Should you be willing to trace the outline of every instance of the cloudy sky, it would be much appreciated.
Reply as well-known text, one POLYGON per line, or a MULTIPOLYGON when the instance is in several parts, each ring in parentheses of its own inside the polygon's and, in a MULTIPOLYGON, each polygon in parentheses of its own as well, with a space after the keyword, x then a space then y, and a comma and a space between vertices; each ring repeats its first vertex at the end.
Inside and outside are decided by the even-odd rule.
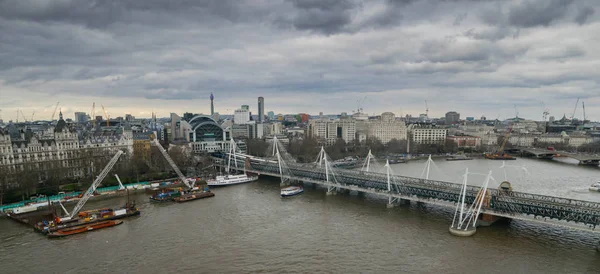
MULTIPOLYGON (((442 0, 359 1, 349 0, 231 0, 197 1, 175 0, 0 0, 0 115, 4 120, 15 119, 17 110, 21 108, 27 117, 36 111, 35 118, 50 118, 58 100, 66 117, 72 117, 74 111, 91 112, 93 102, 97 104, 96 113, 101 113, 101 103, 113 118, 131 112, 134 116, 149 117, 153 110, 160 116, 182 112, 209 113, 209 93, 214 92, 217 112, 231 113, 242 104, 249 104, 255 114, 258 96, 265 96, 266 109, 281 113, 327 113, 352 112, 361 100, 364 111, 370 114, 391 111, 397 114, 424 113, 427 99, 430 116, 439 117, 451 109, 460 112, 462 117, 486 115, 490 119, 515 117, 515 104, 520 116, 540 120, 545 106, 554 117, 571 116, 578 96, 585 104, 588 118, 600 121, 600 1, 542 0, 506 1, 442 0)), ((575 116, 581 118, 583 114, 580 102, 575 116)))

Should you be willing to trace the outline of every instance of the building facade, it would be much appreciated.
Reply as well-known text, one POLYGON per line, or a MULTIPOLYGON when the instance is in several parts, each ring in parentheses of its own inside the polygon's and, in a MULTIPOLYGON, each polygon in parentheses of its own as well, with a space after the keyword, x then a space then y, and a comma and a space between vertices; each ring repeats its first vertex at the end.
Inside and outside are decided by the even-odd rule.
POLYGON ((371 120, 366 122, 367 133, 366 138, 376 138, 380 140, 383 144, 386 144, 393 139, 400 140, 407 140, 407 129, 405 123, 402 121, 396 120, 394 114, 390 112, 382 113, 381 118, 377 120, 371 120))
POLYGON ((311 120, 308 127, 307 132, 309 136, 314 138, 318 140, 322 143, 328 145, 333 145, 338 139, 342 139, 348 143, 354 141, 356 133, 356 122, 351 119, 335 120, 319 119, 311 120))
POLYGON ((0 168, 11 174, 23 173, 38 177, 30 180, 43 180, 50 177, 61 178, 80 178, 89 173, 90 168, 95 162, 97 167, 102 161, 112 157, 117 150, 124 150, 130 157, 133 152, 132 130, 121 127, 114 127, 107 129, 77 132, 74 128, 66 123, 61 112, 56 126, 51 126, 47 130, 35 132, 29 129, 0 130, 0 168))
POLYGON ((450 125, 459 123, 460 119, 460 114, 454 111, 450 111, 445 114, 445 123, 446 125, 450 125))
POLYGON ((447 129, 440 128, 430 125, 411 124, 409 127, 411 138, 413 143, 418 144, 442 144, 445 142, 447 134, 447 129))
POLYGON ((446 139, 449 141, 454 142, 457 146, 459 148, 477 148, 481 146, 481 138, 477 136, 470 136, 465 135, 461 136, 448 136, 446 139))
POLYGON ((241 109, 236 109, 234 112, 234 124, 245 124, 249 122, 250 120, 250 113, 248 108, 239 108, 241 109))

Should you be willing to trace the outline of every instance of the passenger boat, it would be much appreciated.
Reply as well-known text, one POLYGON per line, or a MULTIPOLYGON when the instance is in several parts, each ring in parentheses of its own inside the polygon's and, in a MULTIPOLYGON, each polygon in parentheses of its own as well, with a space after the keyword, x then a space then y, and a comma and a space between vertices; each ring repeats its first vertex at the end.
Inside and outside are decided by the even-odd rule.
POLYGON ((347 158, 337 160, 332 163, 332 166, 338 168, 350 169, 355 168, 358 164, 358 160, 352 157, 345 157, 347 158))
POLYGON ((600 192, 600 181, 597 182, 593 184, 589 187, 589 191, 598 192, 600 192))
POLYGON ((281 197, 295 196, 296 195, 303 193, 303 191, 304 191, 302 186, 292 186, 284 188, 282 188, 280 193, 281 197))
POLYGON ((180 203, 182 202, 186 202, 194 200, 206 198, 215 196, 215 194, 209 191, 194 191, 189 193, 185 193, 178 197, 173 198, 173 201, 180 203))
POLYGON ((67 236, 86 232, 114 226, 119 225, 124 222, 120 220, 108 220, 104 221, 79 225, 71 227, 56 230, 56 231, 48 233, 47 236, 50 238, 54 238, 67 236))
POLYGON ((247 174, 243 174, 241 175, 232 175, 218 176, 213 180, 211 180, 207 181, 208 186, 223 186, 232 185, 250 182, 258 180, 258 176, 248 176, 247 174))
POLYGON ((471 160, 474 158, 468 157, 467 156, 463 154, 458 154, 460 155, 455 155, 449 158, 446 158, 447 161, 454 161, 467 160, 471 160))

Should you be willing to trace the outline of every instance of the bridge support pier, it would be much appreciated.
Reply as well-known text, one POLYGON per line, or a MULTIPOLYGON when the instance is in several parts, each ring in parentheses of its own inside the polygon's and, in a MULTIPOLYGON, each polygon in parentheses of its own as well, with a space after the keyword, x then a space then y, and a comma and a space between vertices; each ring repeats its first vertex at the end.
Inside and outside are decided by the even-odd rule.
POLYGON ((487 227, 492 225, 497 222, 501 221, 505 221, 509 220, 508 218, 500 217, 492 215, 486 214, 481 214, 480 218, 478 220, 476 225, 479 226, 487 227))
POLYGON ((475 228, 471 226, 467 227, 467 229, 454 227, 450 226, 449 231, 452 235, 462 237, 468 237, 474 235, 476 232, 476 228, 475 228))
POLYGON ((337 195, 337 191, 334 189, 328 189, 326 193, 327 196, 333 195, 337 195))
POLYGON ((390 209, 395 207, 394 201, 394 197, 393 199, 390 195, 390 197, 388 197, 388 202, 386 206, 389 210, 390 209))

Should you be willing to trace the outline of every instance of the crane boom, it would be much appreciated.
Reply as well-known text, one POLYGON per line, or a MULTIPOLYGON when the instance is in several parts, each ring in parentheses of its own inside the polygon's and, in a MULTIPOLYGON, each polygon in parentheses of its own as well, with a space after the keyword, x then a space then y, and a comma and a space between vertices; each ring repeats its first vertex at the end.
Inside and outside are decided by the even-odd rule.
POLYGON ((94 129, 96 127, 96 123, 95 110, 95 103, 94 101, 92 108, 92 116, 91 118, 94 129))
POLYGON ((580 98, 577 98, 577 99, 573 112, 571 116, 571 120, 573 120, 575 115, 576 111, 580 98))
POLYGON ((153 139, 154 146, 155 145, 156 145, 163 156, 171 166, 178 176, 181 181, 190 189, 194 188, 193 187, 193 184, 187 180, 187 179, 176 165, 175 163, 165 150, 160 144, 158 140, 159 139, 153 139))
POLYGON ((78 213, 82 208, 93 193, 116 163, 121 155, 125 152, 119 150, 108 163, 92 184, 84 194, 72 211, 70 215, 66 218, 66 220, 71 219, 78 214, 78 213))
POLYGON ((502 144, 499 149, 497 153, 500 154, 504 151, 504 148, 508 140, 512 130, 512 127, 508 130, 507 134, 506 134, 502 144))
POLYGON ((53 113, 51 119, 51 121, 53 121, 57 110, 60 102, 57 102, 53 113))
POLYGON ((104 106, 102 104, 101 106, 103 111, 106 118, 106 125, 108 128, 109 124, 109 117, 106 111, 105 110, 104 106))
POLYGON ((22 110, 19 110, 21 114, 21 115, 23 118, 26 123, 27 121, 27 120, 25 115, 22 110))

